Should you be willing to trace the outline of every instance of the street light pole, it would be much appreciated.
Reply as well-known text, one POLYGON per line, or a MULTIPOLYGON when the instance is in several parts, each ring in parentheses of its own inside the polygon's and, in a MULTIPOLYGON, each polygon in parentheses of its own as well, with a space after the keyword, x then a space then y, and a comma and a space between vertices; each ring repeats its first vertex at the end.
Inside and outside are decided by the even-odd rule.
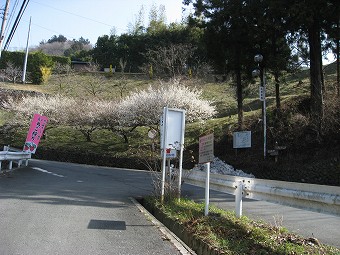
POLYGON ((261 80, 262 80, 263 96, 263 132, 263 146, 264 152, 263 150, 264 156, 265 159, 266 157, 267 148, 266 150, 267 141, 267 126, 266 109, 266 85, 265 74, 265 70, 263 67, 262 72, 262 76, 261 80))
POLYGON ((253 76, 256 77, 260 76, 261 84, 260 83, 259 96, 260 100, 263 102, 262 109, 263 132, 263 152, 264 158, 266 158, 267 148, 266 150, 267 138, 267 132, 266 107, 266 86, 265 73, 265 69, 259 64, 263 61, 263 57, 261 54, 257 54, 256 56, 255 54, 254 60, 258 65, 259 69, 255 69, 252 73, 253 76))

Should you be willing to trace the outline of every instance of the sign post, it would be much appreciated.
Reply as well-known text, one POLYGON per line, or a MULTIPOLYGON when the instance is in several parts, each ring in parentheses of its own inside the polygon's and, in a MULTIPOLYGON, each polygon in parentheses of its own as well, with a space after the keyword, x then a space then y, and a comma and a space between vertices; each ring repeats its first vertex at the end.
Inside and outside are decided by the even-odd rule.
POLYGON ((163 116, 161 119, 161 140, 162 158, 162 171, 161 190, 161 203, 165 202, 164 201, 165 187, 165 181, 166 163, 166 148, 164 145, 166 144, 167 132, 167 119, 168 107, 164 107, 163 112, 163 116))
POLYGON ((205 192, 205 215, 206 217, 209 213, 209 199, 210 179, 210 162, 213 161, 214 157, 214 134, 210 134, 199 138, 199 162, 200 164, 204 163, 206 166, 206 173, 205 192))

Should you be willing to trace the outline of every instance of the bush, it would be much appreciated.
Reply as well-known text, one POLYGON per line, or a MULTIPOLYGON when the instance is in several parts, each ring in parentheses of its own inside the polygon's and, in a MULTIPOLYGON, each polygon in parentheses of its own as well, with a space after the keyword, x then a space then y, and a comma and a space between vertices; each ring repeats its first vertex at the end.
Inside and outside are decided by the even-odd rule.
POLYGON ((71 59, 69 57, 59 56, 51 56, 52 60, 54 64, 58 63, 62 65, 71 65, 71 59))
POLYGON ((40 67, 40 69, 42 76, 42 83, 43 83, 47 82, 51 75, 52 71, 52 69, 48 67, 40 67))

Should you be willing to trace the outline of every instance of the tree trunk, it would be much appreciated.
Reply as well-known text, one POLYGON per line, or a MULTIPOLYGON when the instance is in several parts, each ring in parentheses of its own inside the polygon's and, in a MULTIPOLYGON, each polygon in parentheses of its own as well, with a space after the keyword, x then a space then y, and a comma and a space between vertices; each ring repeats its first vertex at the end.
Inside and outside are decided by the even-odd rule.
POLYGON ((338 31, 336 42, 336 50, 337 72, 337 94, 339 98, 340 96, 340 56, 339 58, 340 50, 340 18, 338 19, 337 28, 337 33, 338 31))
POLYGON ((237 96, 238 114, 238 128, 239 130, 243 130, 244 126, 243 128, 243 92, 241 76, 241 70, 238 68, 236 71, 236 78, 237 92, 237 96))
POLYGON ((318 19, 315 16, 314 19, 308 30, 309 36, 308 38, 310 50, 310 72, 311 94, 311 114, 312 118, 317 126, 317 130, 320 135, 322 128, 322 123, 324 115, 323 95, 322 84, 322 64, 321 66, 322 61, 321 46, 320 31, 320 27, 318 19))

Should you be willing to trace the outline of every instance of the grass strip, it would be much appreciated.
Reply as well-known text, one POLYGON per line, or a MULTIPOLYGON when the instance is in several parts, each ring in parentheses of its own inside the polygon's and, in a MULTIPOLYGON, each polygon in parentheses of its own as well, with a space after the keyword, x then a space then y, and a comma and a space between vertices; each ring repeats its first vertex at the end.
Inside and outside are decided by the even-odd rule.
POLYGON ((276 254, 281 255, 294 254, 325 254, 336 255, 340 254, 340 250, 334 247, 322 244, 316 238, 305 238, 290 232, 281 226, 274 226, 267 223, 252 220, 244 216, 237 218, 234 212, 229 211, 225 211, 214 206, 210 207, 209 216, 204 216, 204 204, 195 202, 187 199, 176 200, 169 200, 162 205, 156 197, 149 197, 144 200, 151 206, 159 209, 171 219, 177 222, 185 228, 191 234, 222 254, 245 254, 249 255, 256 254, 276 254))

